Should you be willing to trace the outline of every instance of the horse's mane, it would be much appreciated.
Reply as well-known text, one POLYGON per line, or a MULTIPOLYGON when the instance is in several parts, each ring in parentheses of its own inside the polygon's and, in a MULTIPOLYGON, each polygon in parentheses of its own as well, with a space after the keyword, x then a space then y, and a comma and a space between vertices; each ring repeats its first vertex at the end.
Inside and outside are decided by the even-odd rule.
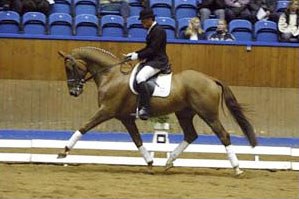
MULTIPOLYGON (((119 58, 117 56, 110 52, 104 49, 96 47, 90 46, 84 46, 86 47, 81 47, 73 49, 71 54, 75 56, 76 58, 76 55, 84 56, 85 57, 89 57, 96 61, 99 61, 99 54, 101 55, 104 55, 104 57, 103 56, 100 58, 103 59, 105 57, 110 58, 112 58, 112 60, 119 60, 119 58)), ((104 60, 100 60, 102 61, 104 60)))

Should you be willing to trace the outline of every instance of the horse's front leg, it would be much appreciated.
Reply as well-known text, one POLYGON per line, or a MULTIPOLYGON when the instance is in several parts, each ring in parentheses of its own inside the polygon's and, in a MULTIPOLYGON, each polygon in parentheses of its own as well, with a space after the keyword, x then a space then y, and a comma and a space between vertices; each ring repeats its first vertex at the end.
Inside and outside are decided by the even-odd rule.
POLYGON ((63 151, 59 153, 57 158, 65 158, 73 148, 79 139, 87 132, 96 126, 103 122, 112 118, 111 114, 107 113, 103 108, 100 108, 100 110, 84 125, 78 130, 73 133, 73 134, 66 145, 63 151))
POLYGON ((153 172, 152 168, 153 164, 153 159, 149 152, 147 150, 143 145, 143 142, 139 132, 136 125, 134 117, 130 117, 126 118, 121 118, 120 120, 124 126, 125 126, 129 133, 132 139, 139 151, 142 155, 146 162, 148 166, 148 172, 152 174, 153 172))

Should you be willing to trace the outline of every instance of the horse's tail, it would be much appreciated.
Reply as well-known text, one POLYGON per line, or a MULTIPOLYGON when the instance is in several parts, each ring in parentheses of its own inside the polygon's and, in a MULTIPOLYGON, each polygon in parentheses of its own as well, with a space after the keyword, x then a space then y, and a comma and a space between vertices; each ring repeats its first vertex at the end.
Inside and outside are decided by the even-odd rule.
POLYGON ((224 98, 225 103, 229 111, 233 117, 240 127, 247 138, 251 146, 254 147, 257 145, 257 140, 254 132, 253 127, 246 117, 243 112, 243 108, 242 107, 238 102, 230 88, 219 80, 215 80, 217 84, 221 86, 222 90, 222 99, 224 98))

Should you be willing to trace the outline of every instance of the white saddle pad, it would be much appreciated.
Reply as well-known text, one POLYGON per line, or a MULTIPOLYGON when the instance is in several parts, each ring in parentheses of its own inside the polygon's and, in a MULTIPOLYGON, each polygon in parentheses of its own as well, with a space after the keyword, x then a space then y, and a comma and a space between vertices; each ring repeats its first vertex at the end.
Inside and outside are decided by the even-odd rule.
MULTIPOLYGON (((159 74, 156 80, 156 85, 154 89, 153 95, 152 96, 162 97, 166 97, 169 96, 171 88, 171 85, 172 73, 168 74, 159 74)), ((137 72, 137 66, 140 64, 137 64, 134 68, 131 74, 129 82, 129 86, 132 92, 137 95, 139 93, 134 90, 133 85, 134 80, 136 72, 137 72)))

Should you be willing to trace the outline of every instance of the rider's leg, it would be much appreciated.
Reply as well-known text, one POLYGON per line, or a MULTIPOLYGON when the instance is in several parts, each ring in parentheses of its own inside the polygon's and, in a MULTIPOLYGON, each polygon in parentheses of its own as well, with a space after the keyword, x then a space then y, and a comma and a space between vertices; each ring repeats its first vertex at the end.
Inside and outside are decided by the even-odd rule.
POLYGON ((141 106, 138 114, 140 118, 141 119, 145 120, 148 119, 149 115, 150 106, 149 104, 151 95, 147 84, 146 81, 151 77, 158 73, 160 70, 147 65, 140 70, 136 77, 137 83, 139 85, 140 91, 140 104, 141 106))

